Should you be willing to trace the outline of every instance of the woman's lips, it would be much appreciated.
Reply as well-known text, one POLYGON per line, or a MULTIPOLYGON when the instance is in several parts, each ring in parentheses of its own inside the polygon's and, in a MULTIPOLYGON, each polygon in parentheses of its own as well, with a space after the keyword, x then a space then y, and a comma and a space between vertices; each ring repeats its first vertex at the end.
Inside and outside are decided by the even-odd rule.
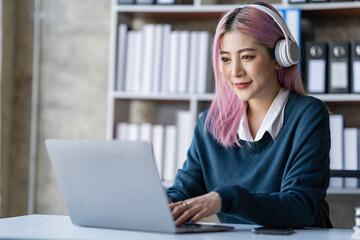
POLYGON ((249 81, 251 82, 240 83, 236 83, 234 84, 237 89, 242 89, 247 87, 253 82, 249 81))

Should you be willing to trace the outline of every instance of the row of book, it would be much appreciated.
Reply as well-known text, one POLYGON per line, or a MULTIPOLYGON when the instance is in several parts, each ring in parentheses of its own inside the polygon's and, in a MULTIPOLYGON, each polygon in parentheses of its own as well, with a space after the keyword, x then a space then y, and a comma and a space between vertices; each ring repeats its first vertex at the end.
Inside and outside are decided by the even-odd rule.
POLYGON ((190 111, 177 111, 177 121, 176 125, 167 125, 146 123, 136 124, 137 123, 120 122, 116 124, 116 134, 115 138, 121 140, 128 140, 133 141, 138 140, 150 142, 152 144, 155 160, 160 178, 164 181, 170 181, 168 182, 174 181, 177 170, 181 168, 186 158, 187 151, 190 146, 193 135, 191 135, 193 126, 190 111))
POLYGON ((187 4, 191 3, 189 1, 179 0, 143 0, 117 0, 117 3, 121 5, 124 4, 136 4, 143 5, 160 4, 164 4, 168 5, 177 4, 187 4))
POLYGON ((306 61, 305 72, 307 89, 309 93, 360 93, 360 40, 350 42, 346 41, 336 42, 306 42, 306 56, 305 54, 306 61))
MULTIPOLYGON (((360 170, 360 132, 358 128, 344 128, 344 115, 330 115, 331 146, 330 153, 330 170, 360 170)), ((360 188, 359 179, 355 178, 331 178, 329 187, 334 188, 360 188)))
POLYGON ((140 31, 134 30, 129 30, 127 24, 120 24, 118 27, 118 42, 116 78, 116 90, 121 91, 141 93, 204 93, 211 88, 213 82, 210 65, 209 50, 210 36, 208 32, 204 31, 180 31, 176 30, 172 31, 170 24, 146 24, 140 31))

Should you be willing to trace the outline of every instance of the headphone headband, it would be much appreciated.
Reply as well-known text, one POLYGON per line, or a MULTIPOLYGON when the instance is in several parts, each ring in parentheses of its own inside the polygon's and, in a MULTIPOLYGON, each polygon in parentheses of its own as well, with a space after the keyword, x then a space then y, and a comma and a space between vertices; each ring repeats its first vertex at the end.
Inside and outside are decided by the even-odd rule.
POLYGON ((295 41, 291 33, 283 19, 271 9, 267 7, 260 5, 252 4, 248 4, 250 5, 245 5, 241 8, 246 7, 251 7, 256 8, 266 13, 271 17, 272 17, 274 21, 275 21, 282 31, 284 35, 286 40, 290 39, 289 38, 289 36, 292 41, 295 41))

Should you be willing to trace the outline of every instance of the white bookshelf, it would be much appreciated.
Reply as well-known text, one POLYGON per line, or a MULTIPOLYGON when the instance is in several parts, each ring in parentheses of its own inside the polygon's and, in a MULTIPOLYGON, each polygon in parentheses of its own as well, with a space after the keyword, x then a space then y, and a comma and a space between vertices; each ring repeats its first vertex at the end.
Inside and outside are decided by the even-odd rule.
MULTIPOLYGON (((210 93, 194 94, 187 93, 183 94, 172 93, 170 94, 163 93, 159 94, 149 93, 150 94, 133 93, 121 91, 115 91, 116 65, 116 48, 117 26, 122 18, 131 23, 133 18, 139 19, 143 18, 149 20, 153 19, 155 22, 160 18, 162 22, 175 16, 176 19, 199 19, 216 20, 225 12, 233 8, 238 5, 213 5, 203 4, 207 0, 194 0, 194 3, 189 5, 153 5, 149 6, 139 5, 117 5, 116 0, 112 0, 110 31, 109 71, 108 80, 109 84, 108 91, 108 104, 107 119, 106 138, 111 140, 114 136, 115 114, 124 111, 128 111, 128 109, 120 109, 130 101, 138 100, 169 103, 169 104, 181 102, 187 106, 192 115, 193 123, 195 125, 200 110, 201 104, 210 102, 214 98, 214 94, 210 93), (121 102, 126 104, 119 104, 121 102)), ((360 17, 360 1, 356 2, 313 3, 301 4, 290 4, 286 0, 282 0, 280 4, 273 5, 278 9, 295 8, 299 8, 305 13, 327 14, 328 10, 332 11, 341 10, 343 15, 349 13, 360 17)), ((360 104, 360 94, 312 94, 310 95, 333 104, 351 103, 360 104)), ((329 189, 328 194, 360 194, 360 189, 329 189)), ((169 181, 166 185, 170 185, 169 181)))
POLYGON ((299 9, 309 11, 318 10, 328 10, 347 9, 351 9, 360 8, 360 2, 352 2, 348 1, 350 2, 336 2, 320 3, 316 3, 296 4, 289 4, 289 6, 294 7, 301 8, 299 9))

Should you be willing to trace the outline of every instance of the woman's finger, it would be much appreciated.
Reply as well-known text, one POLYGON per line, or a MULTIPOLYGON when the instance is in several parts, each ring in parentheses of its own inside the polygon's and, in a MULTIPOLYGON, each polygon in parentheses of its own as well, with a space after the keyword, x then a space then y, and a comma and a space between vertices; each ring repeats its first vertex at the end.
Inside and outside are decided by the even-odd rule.
POLYGON ((205 210, 203 210, 197 213, 191 218, 191 222, 197 222, 205 217, 208 217, 205 210))

